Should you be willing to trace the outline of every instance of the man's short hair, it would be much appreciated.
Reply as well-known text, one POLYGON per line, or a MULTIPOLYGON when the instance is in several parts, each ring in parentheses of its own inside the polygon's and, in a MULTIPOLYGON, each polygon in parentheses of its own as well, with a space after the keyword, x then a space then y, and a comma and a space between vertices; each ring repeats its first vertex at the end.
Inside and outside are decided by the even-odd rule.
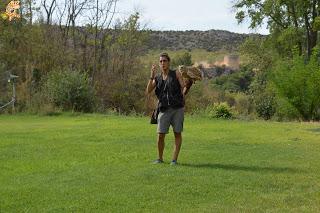
POLYGON ((165 57, 170 63, 170 58, 168 54, 169 53, 164 52, 160 54, 160 57, 165 57))

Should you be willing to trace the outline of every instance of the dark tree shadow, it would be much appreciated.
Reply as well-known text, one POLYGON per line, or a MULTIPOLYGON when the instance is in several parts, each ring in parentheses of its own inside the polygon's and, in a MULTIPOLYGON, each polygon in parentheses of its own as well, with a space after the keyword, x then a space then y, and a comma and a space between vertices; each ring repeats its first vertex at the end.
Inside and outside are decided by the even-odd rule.
POLYGON ((189 167, 200 168, 220 169, 235 171, 243 171, 258 172, 262 172, 281 173, 301 173, 306 172, 299 169, 286 167, 269 167, 249 166, 245 166, 230 164, 213 164, 209 163, 201 164, 184 164, 182 163, 178 165, 189 167))

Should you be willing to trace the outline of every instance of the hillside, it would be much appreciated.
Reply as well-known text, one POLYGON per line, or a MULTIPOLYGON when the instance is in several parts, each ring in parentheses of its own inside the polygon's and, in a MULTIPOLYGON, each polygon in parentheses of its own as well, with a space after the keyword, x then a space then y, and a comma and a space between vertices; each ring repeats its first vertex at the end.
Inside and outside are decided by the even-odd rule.
POLYGON ((198 31, 191 30, 189 31, 150 31, 150 40, 148 43, 148 48, 151 49, 179 50, 182 49, 204 49, 208 51, 214 51, 223 50, 232 51, 237 49, 241 43, 245 42, 245 39, 251 36, 262 36, 255 34, 242 34, 234 33, 227 31, 220 30, 198 31))

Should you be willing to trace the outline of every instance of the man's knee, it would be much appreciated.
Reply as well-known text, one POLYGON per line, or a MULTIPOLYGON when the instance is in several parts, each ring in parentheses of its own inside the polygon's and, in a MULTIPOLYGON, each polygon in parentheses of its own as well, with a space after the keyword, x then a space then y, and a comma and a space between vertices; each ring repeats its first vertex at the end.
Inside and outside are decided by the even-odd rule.
POLYGON ((158 134, 158 139, 162 141, 163 139, 164 141, 165 135, 166 134, 161 133, 158 134))
POLYGON ((181 138, 182 135, 181 132, 177 133, 178 132, 174 132, 175 139, 176 138, 181 138))

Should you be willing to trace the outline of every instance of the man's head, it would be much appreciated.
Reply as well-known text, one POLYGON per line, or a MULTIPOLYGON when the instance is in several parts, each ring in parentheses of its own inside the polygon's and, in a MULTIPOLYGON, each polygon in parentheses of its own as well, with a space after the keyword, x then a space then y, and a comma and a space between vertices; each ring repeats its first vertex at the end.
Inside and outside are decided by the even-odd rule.
POLYGON ((162 70, 164 71, 168 71, 170 66, 170 58, 168 54, 166 53, 161 53, 160 55, 159 64, 162 70))

